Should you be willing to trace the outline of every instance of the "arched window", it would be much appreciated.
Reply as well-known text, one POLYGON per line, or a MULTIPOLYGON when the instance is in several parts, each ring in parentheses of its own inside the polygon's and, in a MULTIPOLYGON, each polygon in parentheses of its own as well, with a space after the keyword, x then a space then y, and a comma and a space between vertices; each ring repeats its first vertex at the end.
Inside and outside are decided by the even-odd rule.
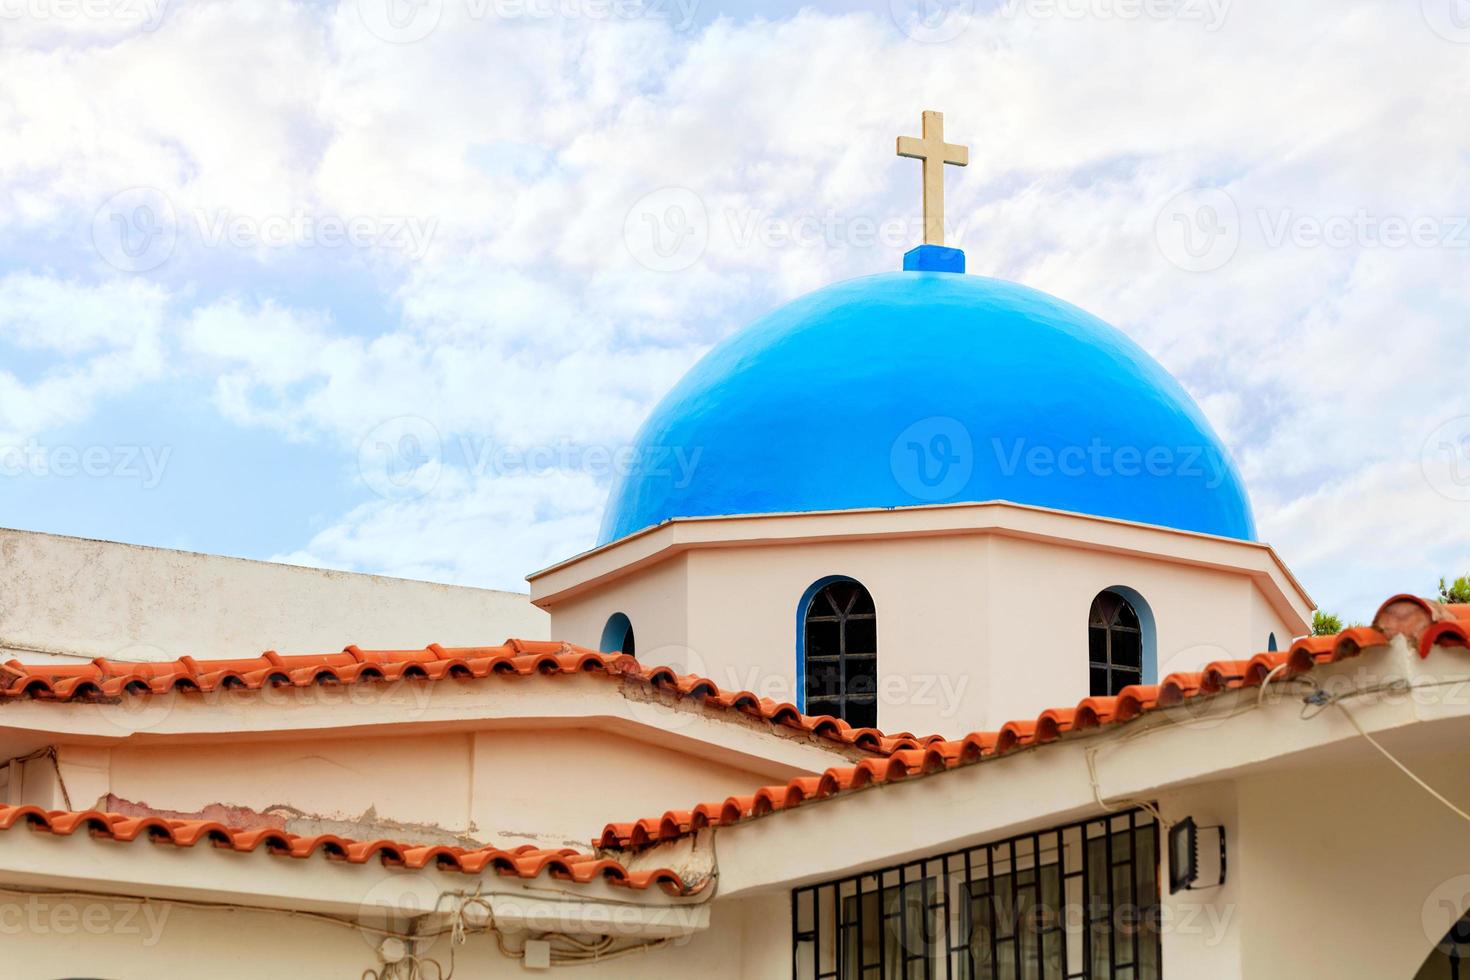
POLYGON ((1130 685, 1144 683, 1144 632, 1138 611, 1127 598, 1112 589, 1098 594, 1093 601, 1088 620, 1090 676, 1090 691, 1092 696, 1112 696, 1130 685))
POLYGON ((618 612, 613 614, 606 623, 599 646, 600 651, 606 653, 621 653, 635 657, 635 641, 633 628, 629 619, 624 613, 618 612))
POLYGON ((877 667, 876 612, 873 600, 867 589, 854 580, 842 578, 822 581, 810 590, 801 610, 802 662, 804 709, 809 715, 835 715, 855 727, 877 727, 877 667))
POLYGON ((1268 639, 1268 652, 1278 652, 1278 642, 1275 632, 1270 632, 1268 639))

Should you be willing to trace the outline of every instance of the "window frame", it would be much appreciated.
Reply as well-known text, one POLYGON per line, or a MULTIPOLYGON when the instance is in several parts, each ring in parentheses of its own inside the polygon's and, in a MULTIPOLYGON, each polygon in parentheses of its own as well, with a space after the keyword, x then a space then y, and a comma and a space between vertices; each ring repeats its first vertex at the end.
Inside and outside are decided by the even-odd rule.
POLYGON ((1114 697, 1125 687, 1136 684, 1141 685, 1150 682, 1149 632, 1145 615, 1134 598, 1114 587, 1098 591, 1089 607, 1087 623, 1088 637, 1088 676, 1089 694, 1093 697, 1114 697), (1136 644, 1138 667, 1119 665, 1114 655, 1114 638, 1133 637, 1136 644), (1094 621, 1100 602, 1110 596, 1118 602, 1107 622, 1099 623, 1094 621), (1103 660, 1097 660, 1093 651, 1093 631, 1099 629, 1103 630, 1104 640, 1103 660), (1124 609, 1130 613, 1136 626, 1121 625, 1117 620, 1124 609), (1094 686, 1094 678, 1098 669, 1104 671, 1105 689, 1100 691, 1094 686), (1123 675, 1127 683, 1115 683, 1115 675, 1123 675))
POLYGON ((859 580, 849 576, 835 575, 820 579, 807 589, 797 607, 797 655, 798 706, 803 713, 838 717, 857 727, 878 727, 878 672, 877 603, 871 591, 859 580), (809 627, 812 623, 836 623, 838 636, 838 652, 834 654, 812 655, 809 627), (869 621, 872 625, 872 650, 852 652, 848 649, 849 623, 869 621), (838 682, 838 694, 814 694, 814 668, 819 664, 835 671, 838 682), (844 608, 839 609, 835 601, 828 599, 829 612, 820 612, 813 617, 813 608, 836 587, 842 585, 854 586, 854 592, 844 608), (867 669, 861 673, 869 682, 869 690, 854 694, 848 692, 850 664, 867 664, 867 669), (871 710, 871 720, 854 721, 849 706, 871 710), (860 596, 865 596, 872 612, 852 612, 860 596))
MULTIPOLYGON (((893 978, 935 980, 1105 980, 1120 976, 1159 980, 1162 969, 1163 860, 1159 826, 1144 809, 1131 809, 799 888, 791 892, 792 980, 889 980, 893 978), (889 895, 905 896, 916 891, 922 895, 920 948, 913 948, 911 930, 900 934, 906 946, 896 973, 887 953, 888 927, 880 933, 878 962, 860 952, 858 964, 849 963, 853 949, 864 950, 873 915, 853 917, 844 910, 869 907, 863 899, 876 894, 875 908, 908 908, 907 900, 887 901, 889 895), (1019 916, 1006 937, 993 928, 977 953, 974 915, 982 908, 996 909, 995 898, 1004 887, 1011 912, 1023 909, 1022 894, 1029 888, 1042 899, 1043 879, 1051 874, 1059 880, 1057 908, 1037 920, 1035 941, 1028 945, 1019 930, 1019 916), (1009 957, 1007 972, 996 976, 1004 944, 1035 958, 1009 957), (1049 959, 1061 969, 1041 967, 1049 959)), ((906 931, 911 922, 901 914, 896 924, 906 931)))
POLYGON ((605 624, 599 642, 599 652, 607 654, 623 654, 636 657, 636 636, 630 617, 620 611, 611 614, 605 624))

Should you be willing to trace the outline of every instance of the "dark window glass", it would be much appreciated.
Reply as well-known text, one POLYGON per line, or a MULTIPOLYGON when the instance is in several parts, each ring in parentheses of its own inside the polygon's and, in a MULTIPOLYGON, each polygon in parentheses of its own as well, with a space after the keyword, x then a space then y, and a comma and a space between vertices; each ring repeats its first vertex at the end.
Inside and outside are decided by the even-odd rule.
POLYGON ((1092 696, 1115 696, 1129 685, 1141 684, 1143 677, 1143 636, 1138 613, 1129 601, 1116 592, 1104 591, 1095 598, 1089 613, 1088 628, 1090 691, 1092 696))
MULTIPOLYGON (((849 699, 843 703, 841 716, 852 726, 858 728, 877 728, 877 712, 876 699, 855 700, 849 699)), ((834 710, 826 714, 838 714, 834 710)))
POLYGON ((839 664, 835 662, 809 666, 807 680, 807 693, 809 701, 816 698, 837 698, 841 696, 843 688, 843 680, 839 664))
POLYGON ((878 977, 925 978, 931 975, 937 923, 934 919, 933 882, 915 881, 884 892, 872 892, 843 899, 839 929, 843 937, 840 976, 845 980, 878 977))
POLYGON ((856 727, 877 727, 877 656, 876 612, 872 597, 864 587, 854 581, 842 580, 825 585, 810 599, 803 618, 804 676, 807 714, 828 714, 841 718, 856 727))
POLYGON ((996 874, 990 878, 967 883, 970 946, 969 960, 974 966, 971 976, 976 980, 1009 980, 1018 976, 1028 980, 1060 980, 1064 975, 1061 944, 1053 935, 1059 930, 1063 912, 1061 874, 1058 864, 1052 863, 1039 868, 1027 868, 1012 874, 996 874))
POLYGON ((809 660, 839 656, 841 651, 841 624, 837 619, 819 620, 809 617, 807 625, 807 655, 809 660))
POLYGON ((846 646, 848 654, 875 654, 877 649, 876 632, 876 618, 861 619, 849 619, 847 626, 846 646))
POLYGON ((604 626, 599 646, 600 651, 606 653, 619 653, 634 657, 636 651, 634 632, 631 622, 626 614, 619 612, 611 615, 604 626))
POLYGON ((870 656, 849 656, 843 659, 843 670, 844 692, 848 698, 876 695, 876 682, 874 658, 870 656))
POLYGON ((1113 634, 1111 657, 1113 665, 1135 671, 1141 670, 1142 644, 1141 633, 1123 630, 1113 634))
POLYGON ((792 897, 793 977, 799 980, 1161 980, 1158 829, 1145 812, 1134 810, 877 869, 794 890, 792 897))

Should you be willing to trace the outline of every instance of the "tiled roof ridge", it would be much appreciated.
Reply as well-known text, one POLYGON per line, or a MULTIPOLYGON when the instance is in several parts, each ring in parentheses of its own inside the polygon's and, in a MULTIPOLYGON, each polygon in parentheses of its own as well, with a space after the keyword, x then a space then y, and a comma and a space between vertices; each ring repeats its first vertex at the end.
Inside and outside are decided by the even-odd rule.
POLYGON ((317 854, 350 864, 365 864, 376 858, 384 865, 419 870, 427 867, 468 874, 494 873, 529 880, 545 875, 581 884, 599 880, 639 891, 656 885, 670 895, 686 895, 697 891, 669 868, 632 870, 613 859, 569 849, 542 849, 529 844, 509 849, 489 847, 469 849, 443 845, 422 845, 386 839, 359 841, 330 834, 304 836, 273 828, 235 828, 217 821, 174 819, 157 816, 134 816, 93 810, 81 811, 47 810, 34 806, 0 805, 0 830, 9 830, 22 822, 34 831, 67 837, 83 829, 92 837, 131 842, 142 838, 151 842, 188 848, 204 842, 219 849, 248 852, 262 848, 278 856, 305 859, 317 854))
POLYGON ((769 723, 877 755, 918 748, 943 738, 938 735, 919 737, 906 733, 886 734, 874 728, 855 728, 834 716, 805 716, 794 704, 761 697, 749 691, 727 691, 706 677, 679 674, 667 666, 645 667, 630 655, 600 652, 558 641, 508 640, 499 646, 447 648, 435 643, 420 650, 364 650, 352 644, 339 653, 282 655, 270 649, 257 658, 200 660, 189 656, 163 662, 123 662, 97 658, 85 664, 25 664, 13 659, 0 666, 0 700, 27 698, 49 702, 89 701, 180 692, 210 692, 229 689, 256 690, 270 686, 294 687, 406 680, 478 679, 494 676, 512 676, 588 674, 631 680, 722 710, 738 712, 769 723))
POLYGON ((751 794, 702 803, 689 810, 667 812, 660 817, 607 825, 596 845, 603 850, 635 849, 686 835, 706 828, 730 825, 842 793, 971 764, 1021 749, 1053 742, 1065 735, 1126 723, 1152 711, 1174 707, 1190 699, 1242 688, 1260 687, 1269 676, 1290 677, 1305 673, 1320 665, 1338 662, 1404 635, 1424 658, 1435 645, 1470 647, 1470 605, 1453 605, 1404 594, 1392 597, 1381 606, 1371 627, 1354 627, 1337 634, 1299 638, 1284 652, 1262 652, 1247 660, 1215 661, 1201 671, 1172 673, 1156 685, 1131 685, 1112 697, 1087 697, 1072 708, 1050 708, 1032 720, 1012 720, 995 732, 976 732, 957 740, 930 740, 922 746, 895 751, 887 759, 866 759, 853 766, 828 768, 821 776, 798 777, 785 784, 762 787, 751 794))

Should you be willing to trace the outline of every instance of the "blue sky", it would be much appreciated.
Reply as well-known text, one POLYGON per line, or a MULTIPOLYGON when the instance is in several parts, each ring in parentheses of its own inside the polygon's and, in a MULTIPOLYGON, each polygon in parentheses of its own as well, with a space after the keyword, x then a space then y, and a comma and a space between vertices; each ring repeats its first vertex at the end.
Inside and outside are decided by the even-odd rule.
POLYGON ((1362 618, 1390 591, 1428 589, 1440 573, 1470 570, 1470 407, 1459 354, 1470 304, 1469 135, 1453 121, 1470 85, 1470 21, 1455 20, 1453 1, 1007 0, 973 3, 727 1, 616 7, 574 0, 434 0, 385 21, 388 0, 247 4, 118 0, 104 17, 81 19, 65 4, 39 0, 0 24, 0 450, 0 523, 22 528, 499 587, 593 543, 609 476, 585 454, 625 446, 648 409, 709 345, 772 306, 838 278, 894 268, 917 234, 917 168, 892 156, 893 136, 916 131, 921 108, 944 109, 951 138, 972 145, 972 166, 949 179, 951 230, 977 272, 1019 280, 1075 302, 1127 331, 1184 382, 1237 455, 1263 532, 1324 604, 1362 618), (645 219, 692 200, 700 216, 694 254, 659 255, 645 219), (433 465, 406 474, 391 467, 416 446, 433 465))

